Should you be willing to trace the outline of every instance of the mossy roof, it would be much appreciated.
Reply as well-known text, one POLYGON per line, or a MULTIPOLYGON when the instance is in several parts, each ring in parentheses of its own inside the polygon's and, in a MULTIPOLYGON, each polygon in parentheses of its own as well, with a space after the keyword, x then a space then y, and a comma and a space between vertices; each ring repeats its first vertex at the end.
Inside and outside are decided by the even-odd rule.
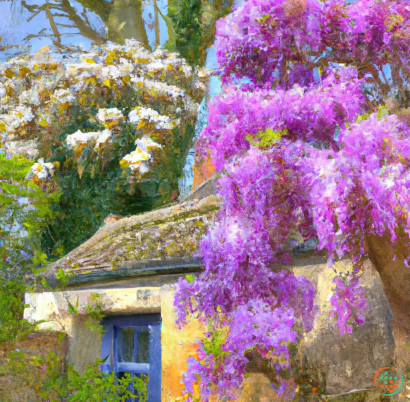
POLYGON ((45 276, 55 278, 56 272, 61 269, 67 273, 74 274, 80 282, 95 281, 99 279, 143 275, 152 275, 169 272, 198 270, 201 264, 200 259, 193 257, 199 246, 200 240, 205 233, 208 226, 216 217, 219 207, 220 198, 214 194, 203 199, 184 202, 142 214, 124 218, 108 223, 99 229, 95 235, 61 259, 52 264, 45 276))

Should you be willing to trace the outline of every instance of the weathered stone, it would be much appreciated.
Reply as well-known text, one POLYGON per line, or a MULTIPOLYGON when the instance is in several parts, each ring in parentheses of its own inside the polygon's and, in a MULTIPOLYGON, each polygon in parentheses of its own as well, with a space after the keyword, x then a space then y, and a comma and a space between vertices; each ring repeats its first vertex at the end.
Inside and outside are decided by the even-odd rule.
POLYGON ((278 395, 276 391, 272 387, 268 378, 264 374, 256 373, 246 378, 241 388, 237 393, 237 402, 279 402, 284 401, 278 395))
MULTIPOLYGON (((43 330, 64 331, 70 338, 68 361, 81 372, 99 356, 100 339, 86 329, 84 323, 86 316, 84 306, 95 299, 95 294, 99 294, 99 304, 104 313, 110 315, 161 313, 162 321, 162 386, 163 402, 176 402, 183 392, 182 373, 187 370, 187 357, 196 355, 196 343, 206 329, 199 321, 193 321, 181 329, 175 327, 175 314, 173 308, 173 291, 170 285, 174 284, 180 276, 200 270, 201 262, 192 255, 198 248, 199 240, 216 217, 220 200, 217 196, 210 196, 199 201, 196 199, 110 223, 102 228, 87 242, 53 265, 48 274, 54 275, 57 269, 79 273, 82 289, 26 295, 27 308, 25 314, 30 321, 45 319, 50 321, 39 326, 43 330), (68 302, 78 307, 79 314, 73 315, 68 307, 68 302)), ((313 331, 307 334, 301 345, 304 369, 312 368, 326 380, 325 388, 328 396, 321 396, 314 394, 309 402, 318 400, 374 402, 383 400, 374 392, 373 376, 377 370, 392 363, 394 344, 392 333, 392 314, 378 274, 370 262, 366 261, 362 282, 368 295, 369 307, 367 311, 365 324, 355 328, 352 335, 341 336, 329 318, 329 300, 333 287, 334 271, 327 266, 325 257, 315 254, 305 259, 296 258, 293 271, 297 276, 302 275, 317 285, 316 303, 320 308, 313 331)), ((265 375, 255 372, 247 379, 238 394, 240 401, 280 401, 265 375)), ((345 261, 336 263, 336 269, 340 271, 352 270, 352 265, 345 261)))
MULTIPOLYGON (((191 355, 195 355, 196 341, 203 335, 204 327, 198 322, 194 321, 180 330, 175 325, 175 314, 173 310, 173 297, 171 287, 167 285, 161 289, 148 287, 136 288, 107 288, 54 292, 26 295, 26 302, 30 307, 25 311, 25 315, 30 321, 45 319, 51 321, 40 325, 42 329, 64 331, 70 336, 69 362, 77 369, 81 371, 98 356, 99 350, 95 341, 95 334, 84 332, 84 306, 92 302, 95 294, 99 295, 99 303, 103 312, 111 315, 155 313, 161 312, 163 323, 162 327, 163 367, 163 393, 167 402, 181 395, 183 388, 181 381, 181 373, 187 370, 186 359, 191 355), (79 309, 80 316, 71 314, 68 308, 68 301, 79 309)), ((318 256, 307 260, 299 260, 293 270, 296 275, 303 275, 316 284, 317 289, 316 302, 321 309, 312 332, 307 335, 302 345, 304 359, 307 367, 313 367, 324 374, 327 394, 341 394, 356 389, 373 389, 373 376, 378 369, 391 363, 394 346, 391 328, 392 316, 377 273, 368 261, 361 280, 368 294, 369 307, 367 311, 365 324, 354 329, 352 336, 340 336, 337 329, 329 322, 326 304, 333 287, 334 272, 318 256)), ((340 271, 350 270, 352 265, 347 262, 336 263, 336 269, 340 271)), ((252 379, 251 384, 256 383, 256 379, 252 379)))
POLYGON ((334 395, 323 398, 324 401, 329 402, 390 402, 395 400, 395 397, 385 396, 381 394, 377 391, 355 391, 350 393, 334 395))
POLYGON ((71 335, 69 341, 69 346, 67 356, 67 363, 69 364, 82 375, 85 373, 86 366, 95 364, 96 359, 101 359, 101 341, 102 339, 101 334, 90 328, 85 325, 88 317, 83 315, 76 315, 72 317, 71 328, 71 335))
POLYGON ((220 198, 212 195, 199 201, 190 201, 169 207, 130 217, 121 219, 103 226, 94 236, 51 266, 46 275, 52 278, 58 269, 62 269, 71 273, 84 274, 92 274, 97 271, 113 271, 128 267, 136 262, 152 261, 157 260, 159 265, 165 261, 172 261, 179 258, 187 261, 194 260, 193 255, 198 249, 199 242, 205 232, 208 225, 214 220, 219 207, 220 198))
POLYGON ((220 174, 216 173, 197 187, 195 191, 188 195, 184 200, 184 201, 188 201, 197 199, 199 200, 207 197, 216 193, 216 183, 219 178, 220 178, 220 174))
POLYGON ((26 294, 25 298, 25 302, 29 307, 25 308, 24 316, 28 321, 33 322, 45 320, 46 322, 38 325, 38 330, 49 331, 62 331, 69 335, 71 339, 76 338, 80 326, 76 321, 77 314, 73 314, 70 310, 70 304, 75 307, 78 312, 78 316, 82 316, 86 315, 86 306, 94 306, 98 304, 103 314, 110 315, 140 314, 159 313, 161 304, 160 293, 160 288, 144 287, 146 288, 128 288, 124 289, 118 288, 86 290, 81 290, 58 292, 49 292, 26 294))
MULTIPOLYGON (((394 316, 393 323, 393 332, 396 346, 395 353, 395 367, 404 373, 410 370, 410 270, 406 265, 404 261, 409 255, 409 239, 407 235, 398 229, 398 236, 399 240, 395 243, 391 242, 390 234, 386 234, 382 237, 371 235, 367 236, 366 243, 368 254, 381 278, 385 294, 386 294, 392 311, 394 316)), ((406 379, 410 379, 409 375, 406 379)))
MULTIPOLYGON (((368 308, 365 315, 366 319, 364 325, 355 327, 351 335, 340 336, 333 323, 329 322, 326 303, 330 296, 333 286, 332 281, 334 277, 333 270, 324 264, 301 267, 293 269, 296 275, 302 275, 317 285, 316 303, 320 306, 321 310, 317 317, 313 331, 307 336, 302 345, 303 354, 308 366, 312 366, 322 371, 326 379, 326 390, 328 394, 339 394, 359 389, 374 389, 373 377, 378 369, 392 364, 394 349, 394 340, 392 334, 392 314, 378 274, 371 263, 367 261, 364 267, 364 273, 361 280, 368 297, 368 308)), ((344 272, 353 268, 348 262, 341 262, 336 264, 336 270, 344 272)))

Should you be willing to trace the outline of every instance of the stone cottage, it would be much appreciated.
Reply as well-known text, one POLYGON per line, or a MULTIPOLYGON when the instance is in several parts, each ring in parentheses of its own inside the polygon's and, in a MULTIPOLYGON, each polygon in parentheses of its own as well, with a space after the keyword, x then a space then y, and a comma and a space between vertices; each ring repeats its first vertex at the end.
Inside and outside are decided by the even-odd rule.
MULTIPOLYGON (((149 374, 149 402, 169 402, 178 400, 183 389, 182 374, 187 368, 186 359, 195 353, 196 341, 204 331, 199 322, 192 322, 182 329, 176 328, 173 307, 173 284, 182 276, 198 273, 201 269, 201 261, 193 256, 206 229, 217 217, 219 199, 214 194, 213 177, 182 202, 136 216, 127 217, 106 224, 89 240, 54 264, 46 274, 51 281, 62 272, 70 274, 67 284, 59 291, 27 294, 25 316, 30 321, 47 320, 37 328, 45 333, 64 332, 68 340, 66 351, 67 362, 81 372, 97 358, 106 358, 104 369, 119 374, 126 372, 149 374), (100 338, 84 325, 87 315, 84 306, 95 301, 97 296, 105 317, 102 322, 106 333, 100 338), (77 306, 79 314, 70 313, 70 306, 77 306)), ((380 400, 373 383, 373 376, 377 370, 391 363, 394 345, 391 327, 391 313, 378 275, 369 262, 366 267, 363 282, 368 294, 369 307, 365 325, 355 329, 352 336, 341 337, 326 321, 325 302, 331 292, 333 273, 319 256, 295 258, 294 273, 305 276, 317 285, 316 301, 321 308, 314 329, 303 342, 304 365, 322 373, 328 400, 380 400)), ((238 400, 243 402, 280 400, 262 373, 253 373, 238 392, 238 400)), ((341 262, 338 269, 352 269, 347 262, 341 262)))

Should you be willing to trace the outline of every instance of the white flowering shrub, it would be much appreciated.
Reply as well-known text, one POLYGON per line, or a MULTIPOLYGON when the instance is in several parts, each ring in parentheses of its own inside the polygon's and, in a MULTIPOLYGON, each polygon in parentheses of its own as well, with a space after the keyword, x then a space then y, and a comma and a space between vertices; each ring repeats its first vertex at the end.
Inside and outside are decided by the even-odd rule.
POLYGON ((195 71, 177 54, 159 48, 154 52, 149 52, 134 40, 127 40, 125 45, 108 44, 97 46, 88 52, 72 54, 59 54, 45 51, 12 59, 0 65, 0 143, 3 151, 10 154, 24 153, 35 160, 28 178, 41 182, 54 180, 63 194, 59 206, 59 222, 45 236, 50 244, 50 250, 60 245, 60 238, 67 250, 74 247, 93 233, 109 213, 125 214, 141 212, 174 197, 178 188, 177 184, 194 131, 198 102, 204 97, 207 75, 202 71, 195 71), (65 235, 74 231, 84 233, 76 239, 65 235), (27 143, 36 144, 37 153, 33 152, 33 146, 27 147, 27 143))

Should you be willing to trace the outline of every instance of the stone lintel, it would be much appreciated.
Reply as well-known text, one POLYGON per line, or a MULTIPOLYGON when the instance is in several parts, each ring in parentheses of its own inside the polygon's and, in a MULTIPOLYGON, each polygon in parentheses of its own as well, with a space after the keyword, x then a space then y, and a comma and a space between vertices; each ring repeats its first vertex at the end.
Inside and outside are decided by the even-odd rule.
POLYGON ((161 309, 161 301, 160 288, 156 287, 138 287, 134 288, 125 288, 82 290, 70 290, 59 292, 25 293, 25 302, 28 306, 24 312, 24 318, 33 323, 41 321, 46 321, 38 325, 37 329, 40 331, 55 331, 64 332, 71 336, 73 335, 73 324, 76 318, 87 315, 86 306, 100 306, 103 314, 110 315, 117 315, 140 314, 159 313, 161 309), (73 312, 73 307, 77 312, 73 312))

